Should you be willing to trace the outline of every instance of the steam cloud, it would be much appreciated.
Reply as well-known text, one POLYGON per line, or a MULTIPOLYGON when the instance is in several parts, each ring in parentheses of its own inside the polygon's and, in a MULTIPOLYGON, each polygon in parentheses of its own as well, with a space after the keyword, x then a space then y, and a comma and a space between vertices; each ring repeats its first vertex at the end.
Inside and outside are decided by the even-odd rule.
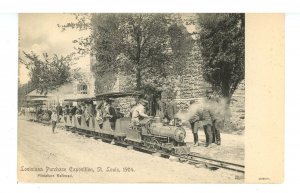
POLYGON ((225 114, 228 114, 228 111, 226 111, 226 100, 223 98, 219 98, 218 101, 214 100, 210 100, 206 99, 197 100, 195 103, 190 105, 187 111, 179 111, 176 115, 176 117, 182 120, 182 122, 186 122, 190 120, 197 112, 203 112, 204 109, 206 109, 213 113, 223 115, 221 116, 225 116, 225 114))

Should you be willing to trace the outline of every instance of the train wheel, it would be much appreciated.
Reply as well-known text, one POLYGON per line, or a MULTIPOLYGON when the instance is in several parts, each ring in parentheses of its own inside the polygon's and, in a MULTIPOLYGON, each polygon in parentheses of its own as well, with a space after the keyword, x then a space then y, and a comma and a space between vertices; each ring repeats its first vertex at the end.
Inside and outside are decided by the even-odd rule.
POLYGON ((171 149, 170 152, 171 155, 175 155, 175 149, 171 149))
POLYGON ((144 138, 143 142, 144 140, 144 145, 147 149, 151 149, 151 140, 148 138, 144 138))
POLYGON ((124 138, 126 138, 122 136, 118 136, 117 139, 117 141, 121 141, 120 142, 124 141, 124 138))
POLYGON ((161 148, 161 146, 158 140, 154 138, 153 137, 152 142, 153 148, 156 150, 160 150, 161 148))

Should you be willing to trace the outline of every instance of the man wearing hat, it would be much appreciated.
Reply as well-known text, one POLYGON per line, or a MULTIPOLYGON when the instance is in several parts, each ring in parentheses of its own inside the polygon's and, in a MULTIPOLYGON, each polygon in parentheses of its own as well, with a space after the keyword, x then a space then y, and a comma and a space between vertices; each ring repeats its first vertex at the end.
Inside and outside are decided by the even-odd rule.
POLYGON ((59 118, 59 116, 56 109, 53 109, 51 116, 52 130, 53 133, 55 133, 55 128, 59 118))
POLYGON ((212 142, 213 144, 213 138, 214 134, 212 128, 212 127, 211 110, 206 106, 203 110, 203 120, 202 122, 203 126, 206 139, 206 143, 205 147, 207 147, 211 145, 212 142))
POLYGON ((172 96, 169 96, 167 100, 166 107, 166 112, 165 116, 167 119, 170 125, 174 125, 175 123, 175 116, 178 111, 177 105, 175 101, 174 101, 172 96))
MULTIPOLYGON (((200 122, 203 118, 203 113, 198 107, 197 110, 194 112, 192 112, 193 114, 190 118, 189 120, 191 127, 194 140, 194 146, 198 146, 199 145, 199 141, 198 132, 200 126, 200 122)), ((197 104, 195 100, 191 100, 190 102, 189 111, 193 110, 191 109, 196 109, 196 107, 195 105, 197 104)))
POLYGON ((203 120, 202 122, 206 139, 206 143, 205 147, 209 147, 214 141, 214 135, 212 127, 213 126, 212 113, 212 102, 211 104, 212 92, 210 91, 206 91, 206 96, 205 105, 203 111, 203 120))
POLYGON ((211 106, 213 107, 211 111, 212 127, 213 139, 212 141, 218 145, 221 145, 221 139, 220 130, 223 129, 224 125, 225 116, 224 107, 221 103, 220 99, 217 97, 215 97, 212 102, 212 104, 211 106))
POLYGON ((145 106, 147 105, 148 101, 143 99, 140 99, 137 105, 134 109, 132 113, 132 121, 133 125, 138 125, 140 120, 142 120, 144 118, 150 117, 146 114, 145 113, 145 106))
POLYGON ((115 125, 117 117, 117 115, 116 111, 112 106, 113 99, 109 98, 108 98, 104 101, 103 108, 103 116, 104 120, 109 119, 110 124, 112 129, 115 130, 115 125))

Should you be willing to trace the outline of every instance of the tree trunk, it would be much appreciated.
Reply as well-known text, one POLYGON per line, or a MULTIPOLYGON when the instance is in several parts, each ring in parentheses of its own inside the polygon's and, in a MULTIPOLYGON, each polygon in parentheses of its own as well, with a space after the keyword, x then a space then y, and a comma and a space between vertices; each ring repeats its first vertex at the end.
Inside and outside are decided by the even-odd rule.
POLYGON ((141 84, 141 73, 139 68, 137 68, 136 77, 136 86, 137 90, 140 90, 142 85, 141 84))
POLYGON ((136 41, 137 41, 136 59, 137 70, 136 74, 136 78, 137 88, 138 90, 141 89, 141 67, 140 60, 141 50, 140 33, 138 33, 136 41))

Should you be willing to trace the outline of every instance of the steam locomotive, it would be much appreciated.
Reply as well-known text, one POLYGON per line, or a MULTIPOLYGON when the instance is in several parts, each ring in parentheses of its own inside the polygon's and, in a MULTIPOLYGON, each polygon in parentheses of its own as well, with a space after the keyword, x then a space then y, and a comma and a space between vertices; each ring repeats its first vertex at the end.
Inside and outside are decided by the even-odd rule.
MULTIPOLYGON (((109 120, 104 120, 102 127, 99 126, 95 117, 90 117, 87 122, 84 114, 79 116, 73 115, 64 115, 63 120, 66 128, 90 134, 90 135, 97 136, 118 142, 124 142, 128 144, 142 147, 150 149, 157 151, 161 151, 173 154, 182 155, 190 153, 190 147, 186 146, 184 140, 186 136, 186 132, 181 126, 179 122, 175 122, 175 124, 171 126, 163 123, 160 117, 146 118, 140 121, 139 125, 131 125, 131 118, 127 117, 120 117, 116 119, 115 126, 116 127, 112 128, 109 120)), ((119 92, 117 93, 108 93, 100 95, 93 99, 73 99, 73 101, 91 100, 97 100, 103 99, 108 97, 113 98, 128 96, 132 96, 137 95, 137 93, 131 92, 123 93, 119 92)), ((72 101, 70 98, 69 101, 72 101)))

